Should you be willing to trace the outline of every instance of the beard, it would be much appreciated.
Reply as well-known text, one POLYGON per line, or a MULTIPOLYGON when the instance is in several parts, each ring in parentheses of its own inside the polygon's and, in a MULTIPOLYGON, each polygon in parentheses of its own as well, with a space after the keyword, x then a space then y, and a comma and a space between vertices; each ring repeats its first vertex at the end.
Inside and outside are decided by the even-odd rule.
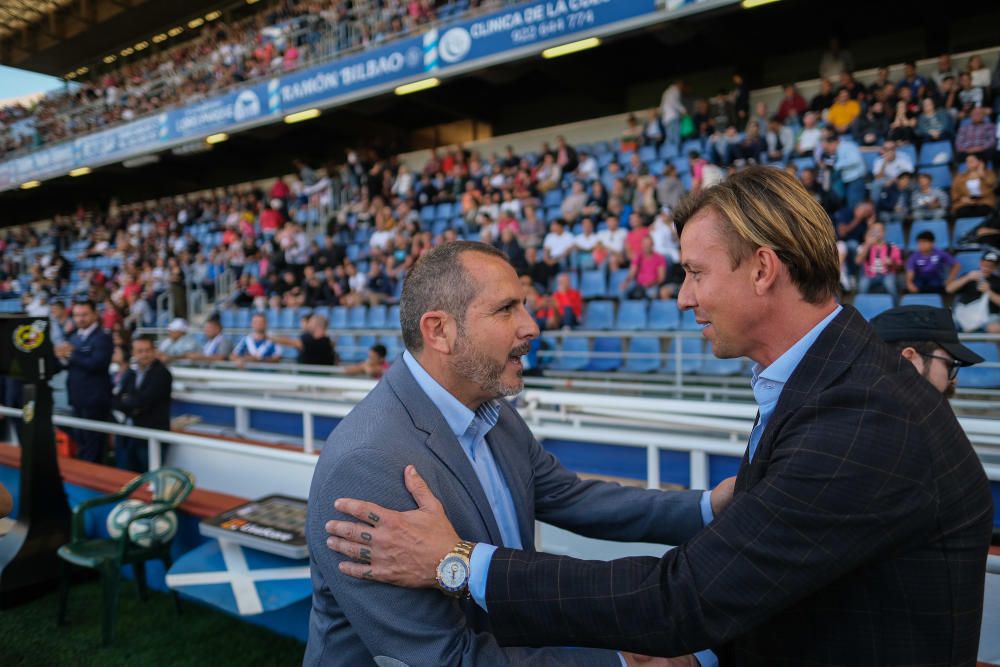
MULTIPOLYGON (((508 360, 498 361, 468 343, 463 331, 460 330, 451 362, 452 368, 459 376, 477 385, 486 393, 497 398, 517 395, 523 390, 522 369, 518 370, 516 383, 505 384, 502 377, 508 360)), ((511 356, 525 356, 530 350, 530 343, 526 343, 511 350, 511 356)))

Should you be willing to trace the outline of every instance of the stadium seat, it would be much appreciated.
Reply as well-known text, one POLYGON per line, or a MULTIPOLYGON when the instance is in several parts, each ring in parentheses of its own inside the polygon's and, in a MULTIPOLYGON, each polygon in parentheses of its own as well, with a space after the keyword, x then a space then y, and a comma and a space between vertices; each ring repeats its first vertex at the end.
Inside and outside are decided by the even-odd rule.
POLYGON ((281 309, 279 316, 279 320, 278 327, 282 329, 292 329, 297 328, 298 323, 297 320, 297 312, 294 308, 286 307, 281 309))
POLYGON ((431 226, 431 230, 432 236, 436 237, 441 235, 448 229, 449 225, 449 220, 444 220, 438 219, 433 222, 431 226))
POLYGON ((613 328, 614 324, 614 301, 591 301, 586 306, 583 315, 583 328, 593 330, 609 330, 613 328))
POLYGON ((657 337, 633 337, 629 342, 627 356, 625 363, 621 370, 625 372, 640 373, 647 373, 656 371, 663 362, 661 356, 660 341, 657 337))
POLYGON ((610 145, 605 141, 599 141, 592 144, 592 151, 595 156, 606 154, 611 151, 610 145))
POLYGON ((719 376, 731 376, 738 375, 744 372, 744 360, 741 358, 733 358, 721 359, 714 356, 711 343, 706 343, 705 348, 705 354, 700 368, 700 372, 706 375, 719 376))
POLYGON ((344 329, 348 328, 348 308, 344 306, 337 306, 332 309, 330 327, 336 329, 344 329))
POLYGON ((664 142, 660 147, 658 152, 661 159, 668 160, 680 156, 679 148, 676 143, 664 142))
POLYGON ((238 328, 249 328, 252 316, 252 312, 250 308, 239 308, 236 312, 236 316, 234 326, 238 328))
POLYGON ((685 174, 691 174, 689 159, 688 158, 686 154, 669 159, 677 170, 679 176, 685 174))
POLYGON ((426 225, 431 224, 435 219, 435 207, 432 205, 426 205, 420 209, 420 221, 426 225))
POLYGON ((389 308, 386 320, 386 328, 400 329, 400 305, 393 305, 389 308))
POLYGON ((888 243, 896 245, 901 249, 905 248, 905 241, 902 223, 896 222, 885 223, 885 238, 888 243))
POLYGON ((403 351, 403 347, 399 336, 380 336, 377 341, 386 347, 387 353, 386 359, 391 363, 401 356, 403 351))
POLYGON ((608 296, 608 288, 606 275, 603 269, 582 271, 580 286, 580 291, 582 298, 587 299, 603 298, 608 296))
POLYGON ((935 246, 940 249, 945 249, 950 247, 950 238, 948 230, 948 223, 944 220, 923 220, 921 221, 916 221, 912 224, 907 249, 912 252, 917 249, 917 236, 924 231, 929 231, 933 233, 935 238, 935 246))
POLYGON ((693 310, 684 310, 686 311, 681 311, 679 329, 685 331, 701 331, 703 327, 696 322, 695 314, 693 310))
POLYGON ((648 328, 655 330, 674 330, 678 328, 680 323, 680 312, 678 308, 676 300, 672 299, 668 300, 659 299, 650 301, 648 320, 648 328))
POLYGON ((928 174, 931 178, 932 186, 940 188, 946 192, 950 190, 952 179, 951 171, 949 165, 930 165, 920 167, 920 172, 928 174))
POLYGON ((435 216, 437 220, 447 220, 453 216, 454 206, 449 202, 445 202, 437 205, 435 212, 435 216))
MULTIPOLYGON (((961 369, 958 376, 958 386, 964 388, 1000 388, 1000 366, 987 367, 982 365, 978 365, 961 369)), ((1000 363, 1000 354, 997 344, 990 342, 970 342, 964 344, 985 359, 985 363, 994 364, 1000 363)))
POLYGON ((620 330, 642 330, 647 328, 647 311, 648 305, 646 300, 625 300, 620 303, 618 308, 616 328, 620 330))
POLYGON ((347 363, 353 363, 359 361, 365 357, 359 357, 354 336, 348 335, 341 335, 336 338, 336 352, 341 361, 347 363))
POLYGON ((853 305, 862 315, 866 320, 870 320, 877 315, 893 307, 893 297, 888 294, 859 294, 855 296, 853 305))
POLYGON ((657 159, 657 154, 655 146, 644 146, 639 149, 638 153, 640 160, 644 163, 652 162, 657 159))
POLYGON ((956 254, 955 257, 959 264, 960 268, 960 276, 970 271, 978 269, 982 253, 979 251, 968 251, 966 252, 961 252, 956 254))
POLYGON ((924 143, 921 147, 919 154, 919 159, 917 164, 921 167, 933 165, 947 165, 951 163, 953 156, 952 142, 948 141, 933 141, 924 143))
POLYGON ((268 328, 279 328, 281 325, 281 308, 269 308, 266 313, 268 328))
POLYGON ((916 148, 913 144, 897 144, 896 150, 897 154, 906 155, 910 157, 911 161, 914 165, 918 164, 916 148))
POLYGON ((900 300, 900 306, 923 305, 941 308, 943 307, 943 301, 941 296, 937 294, 904 294, 900 300))
POLYGON ((703 142, 699 139, 688 139, 683 142, 680 153, 681 157, 687 159, 687 157, 691 151, 696 151, 700 154, 705 153, 703 142))
POLYGON ((959 218, 955 220, 953 237, 953 241, 956 245, 960 243, 962 238, 966 236, 985 220, 985 217, 980 216, 978 217, 971 217, 959 218))
POLYGON ((682 373, 695 373, 700 369, 702 362, 702 342, 700 338, 692 337, 679 337, 671 340, 668 357, 664 365, 664 370, 669 373, 675 373, 678 369, 678 359, 680 359, 679 368, 682 373))
POLYGON ((589 347, 587 339, 582 337, 568 337, 563 340, 560 349, 561 354, 557 356, 550 366, 551 369, 566 371, 575 371, 584 369, 589 364, 589 347))
POLYGON ((385 328, 387 316, 387 307, 384 305, 374 305, 369 308, 368 311, 366 324, 367 328, 376 329, 385 328))
POLYGON ((354 329, 360 329, 366 327, 367 315, 367 308, 362 305, 350 307, 348 315, 348 327, 354 329))
POLYGON ((874 172, 874 167, 875 163, 880 156, 878 152, 870 151, 865 151, 861 153, 867 171, 870 174, 874 172))
POLYGON ((563 196, 562 192, 556 188, 545 193, 543 200, 543 204, 546 208, 559 207, 562 202, 563 196))
POLYGON ((220 317, 221 325, 225 328, 236 328, 236 311, 232 309, 226 309, 221 312, 220 317))
POLYGON ((793 158, 792 162, 795 166, 798 173, 800 174, 804 169, 811 168, 815 168, 816 164, 815 160, 811 157, 802 157, 798 158, 793 158))
POLYGON ((609 372, 618 370, 622 365, 622 340, 618 337, 598 337, 594 339, 594 345, 591 354, 591 360, 586 370, 602 372, 609 372))
POLYGON ((312 310, 312 314, 325 318, 329 324, 331 317, 331 308, 327 306, 318 306, 312 310))
POLYGON ((626 298, 625 291, 621 286, 628 276, 629 269, 618 269, 610 274, 608 282, 608 294, 610 295, 617 296, 619 300, 623 300, 626 298))

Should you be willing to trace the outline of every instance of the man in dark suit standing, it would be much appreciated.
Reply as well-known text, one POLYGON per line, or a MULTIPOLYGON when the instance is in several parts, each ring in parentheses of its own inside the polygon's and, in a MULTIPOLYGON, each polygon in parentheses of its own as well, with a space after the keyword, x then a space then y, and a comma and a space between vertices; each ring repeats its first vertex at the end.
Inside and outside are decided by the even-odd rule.
MULTIPOLYGON (((123 413, 130 424, 139 427, 170 431, 172 375, 165 365, 158 359, 154 339, 148 335, 141 335, 132 342, 132 358, 135 364, 124 373, 113 400, 113 408, 123 413)), ((148 443, 144 439, 121 437, 116 445, 116 467, 141 473, 148 471, 148 443)))
MULTIPOLYGON (((993 518, 992 496, 982 466, 943 395, 918 376, 912 364, 882 342, 854 308, 837 304, 838 258, 830 219, 793 177, 768 167, 751 167, 689 199, 675 214, 686 278, 678 304, 693 311, 717 357, 747 356, 755 361, 753 387, 759 411, 739 473, 733 503, 692 539, 661 557, 595 562, 476 544, 470 560, 469 593, 489 613, 493 634, 504 644, 616 647, 667 657, 712 647, 722 665, 812 666, 975 665, 982 615, 985 569, 993 518)), ((420 587, 458 538, 425 486, 416 479, 411 485, 419 510, 390 513, 370 504, 341 498, 338 510, 362 519, 373 511, 382 520, 366 531, 367 564, 342 563, 345 574, 420 587)), ((334 521, 329 530, 347 541, 332 544, 356 559, 356 524, 334 521)))
MULTIPOLYGON (((112 338, 100 328, 95 303, 90 300, 82 300, 73 305, 72 314, 76 331, 64 342, 55 346, 55 353, 64 368, 68 371, 67 386, 69 401, 75 417, 94 420, 105 421, 109 420, 112 389, 109 371, 113 348, 112 338)), ((75 437, 78 447, 77 457, 83 460, 98 463, 102 462, 107 434, 77 428, 75 437)))

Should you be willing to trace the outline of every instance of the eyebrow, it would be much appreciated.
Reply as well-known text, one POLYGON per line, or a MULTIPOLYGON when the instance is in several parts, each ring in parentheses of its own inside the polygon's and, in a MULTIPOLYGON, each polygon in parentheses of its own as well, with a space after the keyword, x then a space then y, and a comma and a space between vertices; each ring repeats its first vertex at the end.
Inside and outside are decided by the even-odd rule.
POLYGON ((522 303, 526 302, 526 297, 520 299, 513 297, 501 301, 494 304, 491 312, 494 313, 498 312, 508 307, 516 305, 522 303))

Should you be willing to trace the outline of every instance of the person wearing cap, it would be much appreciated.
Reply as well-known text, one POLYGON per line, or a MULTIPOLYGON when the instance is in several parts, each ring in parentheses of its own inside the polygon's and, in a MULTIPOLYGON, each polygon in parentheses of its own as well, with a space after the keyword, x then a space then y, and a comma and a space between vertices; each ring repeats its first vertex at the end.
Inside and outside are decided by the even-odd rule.
POLYGON ((959 368, 981 363, 983 358, 961 343, 950 312, 946 309, 921 305, 911 305, 898 307, 885 311, 872 319, 871 324, 880 338, 898 350, 903 358, 911 362, 919 374, 946 397, 954 396, 959 368))
POLYGON ((906 285, 908 293, 942 293, 946 285, 956 277, 960 268, 954 257, 945 251, 935 247, 935 235, 930 230, 921 232, 917 236, 917 249, 908 259, 906 265, 906 285))
POLYGON ((979 269, 971 271, 949 282, 945 288, 946 293, 955 295, 957 303, 966 304, 974 302, 986 295, 988 302, 988 317, 985 327, 986 333, 1000 333, 1000 275, 996 272, 1000 266, 1000 251, 989 249, 981 256, 979 269))
POLYGON ((198 345, 194 338, 188 335, 188 322, 182 318, 175 318, 167 325, 167 337, 161 340, 157 347, 157 358, 164 363, 169 363, 175 360, 183 358, 190 354, 198 351, 198 345))

